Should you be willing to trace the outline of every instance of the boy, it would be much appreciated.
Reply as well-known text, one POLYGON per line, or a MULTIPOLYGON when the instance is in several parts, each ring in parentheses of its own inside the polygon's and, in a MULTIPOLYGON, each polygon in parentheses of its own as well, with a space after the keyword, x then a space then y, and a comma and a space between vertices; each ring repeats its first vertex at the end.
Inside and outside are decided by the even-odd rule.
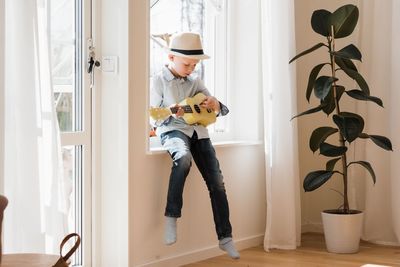
POLYGON ((238 259, 240 255, 235 248, 232 238, 232 229, 229 219, 229 208, 222 175, 217 158, 209 137, 207 128, 198 124, 189 125, 183 120, 184 110, 177 104, 188 97, 192 97, 198 93, 202 93, 207 96, 199 106, 211 110, 219 115, 225 115, 230 111, 208 92, 201 80, 190 76, 200 60, 209 58, 203 51, 199 35, 195 33, 184 32, 171 37, 168 50, 169 64, 163 68, 161 72, 154 77, 149 104, 153 107, 175 107, 179 110, 172 116, 158 125, 156 134, 160 136, 162 145, 167 149, 173 161, 169 184, 165 214, 165 244, 170 245, 176 242, 176 228, 177 218, 181 217, 181 212, 183 201, 182 196, 185 181, 190 169, 192 157, 195 162, 205 181, 210 195, 215 225, 220 248, 228 253, 233 259, 238 259))

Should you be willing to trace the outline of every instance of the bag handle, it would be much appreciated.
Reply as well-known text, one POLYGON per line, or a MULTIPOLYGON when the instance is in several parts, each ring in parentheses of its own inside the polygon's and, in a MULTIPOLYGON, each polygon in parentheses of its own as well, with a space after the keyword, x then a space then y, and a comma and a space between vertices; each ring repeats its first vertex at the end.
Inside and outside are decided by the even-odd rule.
POLYGON ((76 233, 70 233, 72 234, 68 234, 63 240, 60 245, 60 256, 65 260, 63 261, 67 261, 78 248, 81 242, 80 236, 76 233), (63 247, 70 238, 74 237, 75 235, 77 238, 77 239, 74 245, 70 250, 65 256, 62 256, 62 251, 63 247))

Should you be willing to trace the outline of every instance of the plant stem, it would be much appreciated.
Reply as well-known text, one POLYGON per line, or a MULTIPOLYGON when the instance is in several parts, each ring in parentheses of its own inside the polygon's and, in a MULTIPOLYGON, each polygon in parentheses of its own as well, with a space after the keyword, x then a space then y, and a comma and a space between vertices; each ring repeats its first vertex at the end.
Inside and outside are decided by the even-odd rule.
MULTIPOLYGON (((343 204, 343 208, 345 213, 349 213, 348 190, 348 181, 347 166, 347 162, 346 151, 341 157, 343 173, 342 175, 343 177, 343 187, 344 185, 343 196, 344 200, 343 204)), ((331 29, 331 35, 328 39, 329 48, 331 65, 332 78, 336 78, 335 61, 335 57, 333 53, 334 51, 335 53, 335 46, 334 29, 332 24, 331 29)), ((334 80, 333 85, 333 92, 336 109, 336 114, 338 115, 340 114, 340 110, 339 101, 337 98, 337 90, 336 83, 334 80)), ((339 131, 338 130, 339 136, 339 140, 340 146, 345 147, 345 140, 341 132, 339 131)))

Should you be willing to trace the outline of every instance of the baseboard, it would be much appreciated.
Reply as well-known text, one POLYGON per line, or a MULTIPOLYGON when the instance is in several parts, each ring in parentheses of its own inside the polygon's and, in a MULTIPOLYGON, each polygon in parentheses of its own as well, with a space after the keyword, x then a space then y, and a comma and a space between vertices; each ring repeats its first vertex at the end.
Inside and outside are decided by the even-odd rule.
POLYGON ((301 232, 304 233, 310 233, 308 232, 317 233, 323 233, 323 227, 322 223, 306 223, 308 224, 303 224, 301 228, 301 232))
MULTIPOLYGON (((204 260, 221 255, 226 254, 219 249, 218 245, 208 247, 178 255, 167 258, 138 265, 134 265, 137 267, 175 267, 204 260)), ((264 236, 263 234, 236 240, 235 241, 236 247, 239 251, 248 248, 258 246, 263 244, 264 236)))

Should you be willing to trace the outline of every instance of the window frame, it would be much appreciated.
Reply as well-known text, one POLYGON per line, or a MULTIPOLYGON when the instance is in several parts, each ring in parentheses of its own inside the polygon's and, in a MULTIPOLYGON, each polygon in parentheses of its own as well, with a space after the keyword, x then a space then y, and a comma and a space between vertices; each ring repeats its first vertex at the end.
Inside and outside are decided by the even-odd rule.
MULTIPOLYGON (((219 5, 214 1, 206 1, 206 9, 208 8, 209 12, 206 12, 206 22, 213 22, 206 25, 206 29, 207 41, 205 46, 205 50, 210 52, 211 58, 205 61, 205 67, 206 71, 205 80, 205 84, 207 88, 213 88, 212 93, 215 97, 229 108, 230 105, 228 97, 229 93, 228 90, 229 60, 228 56, 229 52, 228 39, 229 35, 228 28, 229 30, 228 19, 229 6, 227 0, 220 0, 219 5), (211 9, 216 9, 217 14, 215 15, 211 13, 211 9), (212 49, 208 48, 211 44, 212 49)), ((232 139, 232 135, 229 129, 229 120, 230 116, 219 118, 215 124, 211 125, 210 138, 214 141, 226 141, 232 139)))

